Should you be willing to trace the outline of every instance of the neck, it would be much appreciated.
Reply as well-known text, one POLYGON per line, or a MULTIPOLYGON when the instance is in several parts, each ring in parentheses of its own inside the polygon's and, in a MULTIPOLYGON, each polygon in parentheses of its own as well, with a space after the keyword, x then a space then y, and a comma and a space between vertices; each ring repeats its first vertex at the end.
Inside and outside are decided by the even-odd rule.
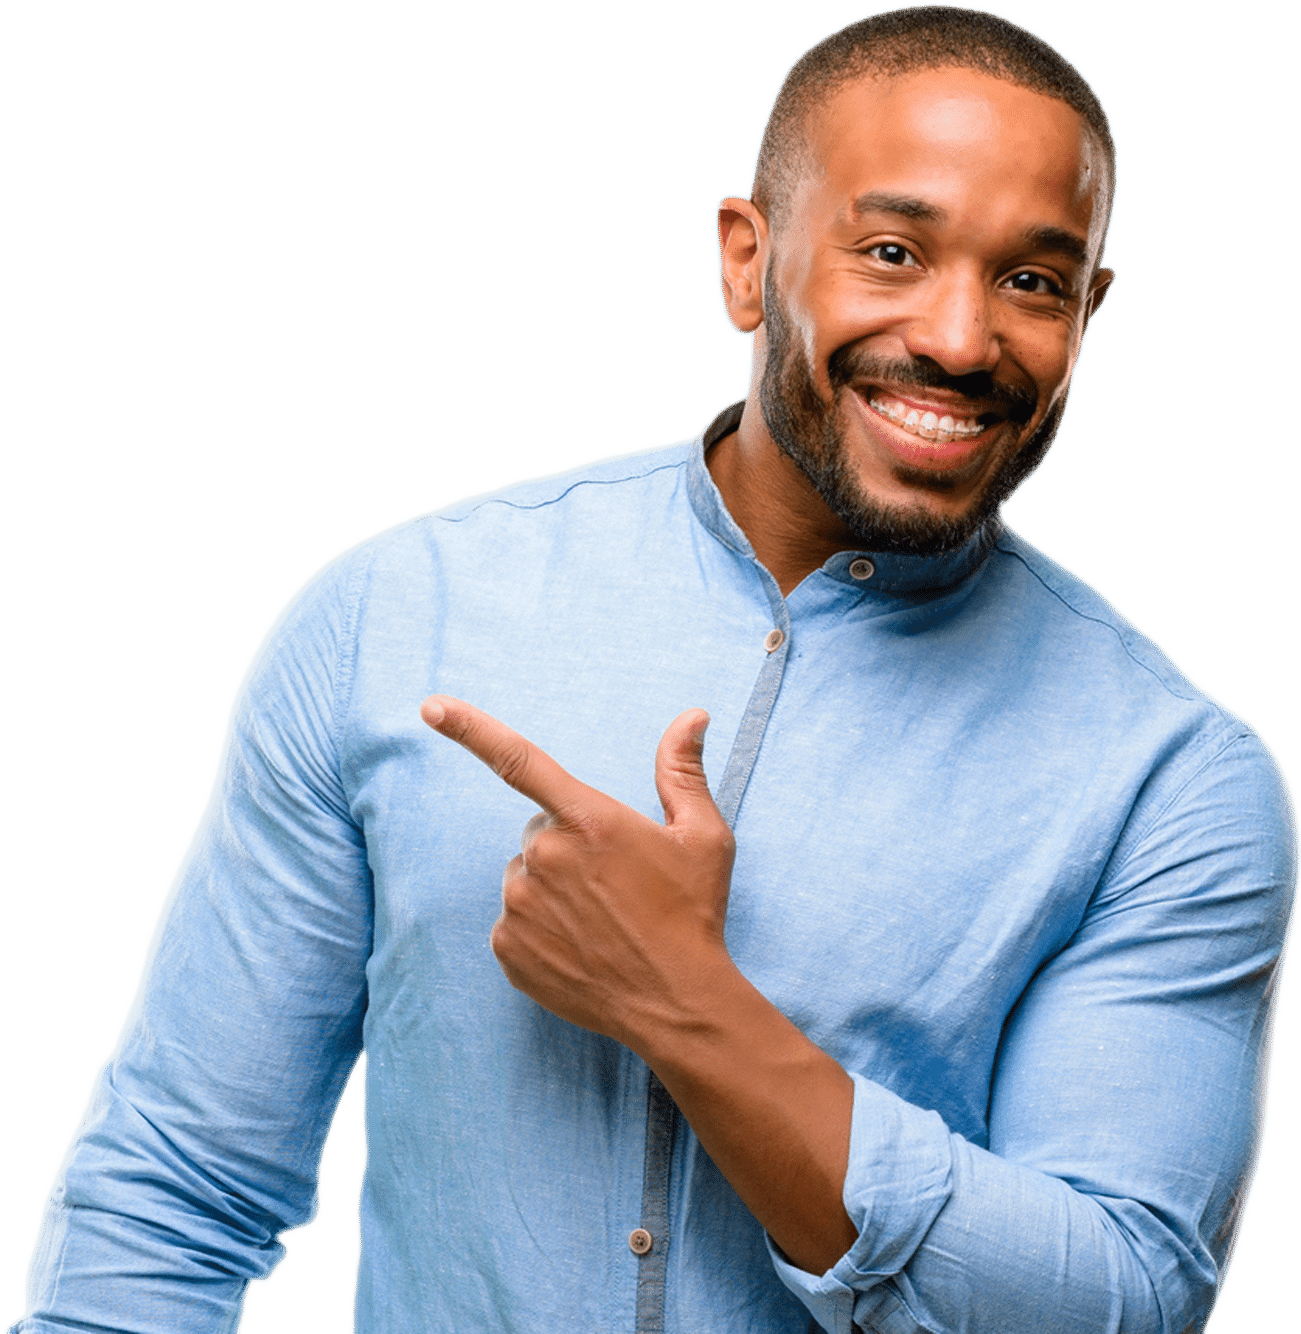
POLYGON ((771 572, 784 597, 838 550, 857 549, 860 544, 841 520, 832 512, 796 464, 776 446, 765 424, 754 393, 746 401, 738 429, 717 442, 706 455, 706 464, 728 510, 749 541, 758 559, 771 572))

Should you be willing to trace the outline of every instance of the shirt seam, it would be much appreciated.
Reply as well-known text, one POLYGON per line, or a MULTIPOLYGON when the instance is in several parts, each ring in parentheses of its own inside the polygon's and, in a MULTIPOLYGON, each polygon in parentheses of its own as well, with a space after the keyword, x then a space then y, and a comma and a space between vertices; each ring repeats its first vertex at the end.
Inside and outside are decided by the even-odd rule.
POLYGON ((1193 702, 1205 702, 1223 718, 1228 717, 1221 707, 1197 692, 1183 693, 1173 688, 1169 682, 1150 665, 1138 657, 1132 650, 1120 628, 1112 621, 1086 612, 1071 601, 1039 572, 1021 552, 1004 546, 997 540, 994 548, 1001 553, 1020 562, 1029 574, 1052 596, 1075 615, 1110 630, 1130 660, 1149 675, 1169 694, 1175 698, 1193 702))
POLYGON ((618 485, 632 481, 642 480, 660 471, 682 469, 687 460, 679 459, 674 461, 656 465, 643 472, 634 472, 611 478, 601 478, 585 477, 576 479, 557 494, 535 502, 523 502, 500 496, 489 496, 474 504, 463 513, 452 515, 440 513, 428 516, 429 519, 452 523, 463 522, 488 505, 499 504, 520 510, 538 510, 558 503, 579 487, 594 485, 618 485))
POLYGON ((1113 867, 1109 866, 1099 879, 1098 888, 1093 897, 1095 901, 1103 892, 1105 887, 1125 870, 1147 838, 1193 783, 1219 761, 1227 752, 1240 743, 1247 742, 1253 739, 1253 734, 1244 729, 1232 734, 1211 754, 1204 759, 1187 777, 1153 815, 1141 832, 1135 835, 1133 842, 1120 861, 1113 867))

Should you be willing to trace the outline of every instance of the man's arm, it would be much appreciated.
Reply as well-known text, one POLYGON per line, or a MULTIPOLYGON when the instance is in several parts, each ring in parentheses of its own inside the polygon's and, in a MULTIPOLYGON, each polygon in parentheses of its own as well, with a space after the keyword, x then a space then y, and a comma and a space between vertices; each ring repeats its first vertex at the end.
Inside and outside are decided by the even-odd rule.
POLYGON ((1292 873, 1285 798, 1255 739, 1239 738, 1200 771, 1113 871, 1076 938, 1032 983, 1008 1025, 990 1102, 990 1151, 950 1133, 938 1117, 835 1065, 739 976, 721 940, 732 842, 705 789, 698 753, 704 715, 686 713, 669 728, 657 757, 656 778, 667 821, 663 828, 580 783, 508 728, 462 703, 435 696, 423 716, 544 808, 525 830, 523 854, 508 865, 493 946, 510 981, 559 1015, 626 1043, 658 1073, 711 1156, 781 1249, 776 1268, 828 1330, 1037 1330, 1184 1334, 1204 1321, 1227 1250, 1249 1165, 1259 1064, 1292 873))

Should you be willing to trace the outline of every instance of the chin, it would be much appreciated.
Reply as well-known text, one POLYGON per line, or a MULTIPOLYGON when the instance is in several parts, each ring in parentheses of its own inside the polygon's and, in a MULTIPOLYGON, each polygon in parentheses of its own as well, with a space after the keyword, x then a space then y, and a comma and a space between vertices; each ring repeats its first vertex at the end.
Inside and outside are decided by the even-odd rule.
POLYGON ((838 431, 825 434, 812 451, 799 441, 792 449, 779 439, 778 446, 792 458, 831 510, 842 521, 865 551, 936 556, 961 548, 983 528, 997 529, 1000 505, 1044 458, 1060 420, 1062 405, 1058 404, 1020 447, 993 467, 964 503, 944 505, 942 496, 971 486, 971 470, 968 466, 948 473, 904 468, 894 470, 895 479, 917 494, 912 501, 876 496, 855 474, 838 431))

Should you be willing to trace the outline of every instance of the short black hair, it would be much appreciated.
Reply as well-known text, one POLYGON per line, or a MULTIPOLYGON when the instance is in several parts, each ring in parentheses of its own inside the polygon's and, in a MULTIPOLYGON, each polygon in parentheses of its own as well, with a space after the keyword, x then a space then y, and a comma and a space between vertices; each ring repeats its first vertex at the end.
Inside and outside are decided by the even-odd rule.
POLYGON ((1022 28, 989 13, 947 6, 923 6, 882 13, 851 24, 813 47, 790 70, 776 98, 761 145, 751 198, 774 226, 779 225, 790 194, 804 165, 805 132, 810 115, 845 84, 870 75, 892 77, 926 69, 962 68, 975 70, 1065 102, 1081 116, 1101 144, 1107 165, 1107 211, 1109 215, 1115 177, 1115 149, 1105 113, 1093 91, 1077 70, 1048 44, 1022 28))

